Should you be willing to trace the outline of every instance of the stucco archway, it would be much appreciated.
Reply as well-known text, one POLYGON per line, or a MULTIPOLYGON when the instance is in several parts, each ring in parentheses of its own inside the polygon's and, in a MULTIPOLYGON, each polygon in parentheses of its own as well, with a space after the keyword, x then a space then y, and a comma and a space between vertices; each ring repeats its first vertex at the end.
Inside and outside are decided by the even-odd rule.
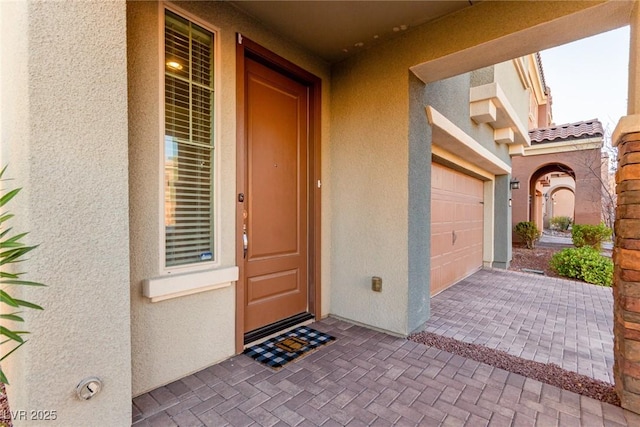
POLYGON ((575 214, 575 184, 574 187, 562 184, 551 188, 544 195, 545 203, 543 224, 545 228, 553 228, 553 223, 552 218, 559 217, 568 217, 573 221, 575 214))
MULTIPOLYGON (((601 177, 593 171, 600 171, 601 161, 600 148, 590 148, 584 150, 515 157, 511 160, 513 168, 519 174, 526 184, 522 185, 520 189, 513 191, 512 226, 522 221, 535 221, 540 228, 543 224, 541 207, 544 202, 528 196, 535 194, 536 183, 545 177, 555 174, 562 174, 570 179, 575 185, 574 190, 574 223, 581 224, 598 224, 602 219, 602 184, 601 177)), ((543 195, 550 189, 538 184, 539 189, 543 195)))
MULTIPOLYGON (((548 200, 551 196, 549 189, 551 183, 552 175, 557 174, 562 174, 566 175, 572 179, 576 187, 579 185, 575 178, 575 171, 570 167, 562 163, 551 163, 542 166, 533 173, 529 179, 528 188, 529 213, 528 220, 535 222, 539 229, 548 228, 548 217, 544 214, 548 211, 547 206, 548 200)), ((570 217, 574 218, 574 212, 570 217)))

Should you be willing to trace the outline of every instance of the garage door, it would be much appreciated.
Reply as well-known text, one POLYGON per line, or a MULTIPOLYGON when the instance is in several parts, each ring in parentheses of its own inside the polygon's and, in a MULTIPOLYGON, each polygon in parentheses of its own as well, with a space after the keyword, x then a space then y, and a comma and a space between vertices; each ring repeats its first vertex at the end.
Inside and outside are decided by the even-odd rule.
POLYGON ((431 295, 438 293, 478 270, 482 267, 483 257, 483 181, 438 164, 432 163, 431 218, 431 295))

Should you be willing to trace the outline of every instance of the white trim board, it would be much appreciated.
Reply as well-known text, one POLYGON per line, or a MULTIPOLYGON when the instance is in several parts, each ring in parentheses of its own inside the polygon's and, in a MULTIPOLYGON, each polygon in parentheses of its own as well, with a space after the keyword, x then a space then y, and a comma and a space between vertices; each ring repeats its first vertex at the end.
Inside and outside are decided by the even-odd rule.
POLYGON ((237 266, 232 267, 178 274, 166 275, 154 278, 148 279, 143 282, 143 295, 155 302, 206 291, 230 287, 232 283, 237 281, 239 276, 239 270, 237 266))
POLYGON ((470 163, 495 175, 511 174, 511 166, 499 158, 462 130, 431 106, 427 106, 426 110, 428 121, 433 129, 433 144, 438 146, 443 149, 465 159, 470 163))

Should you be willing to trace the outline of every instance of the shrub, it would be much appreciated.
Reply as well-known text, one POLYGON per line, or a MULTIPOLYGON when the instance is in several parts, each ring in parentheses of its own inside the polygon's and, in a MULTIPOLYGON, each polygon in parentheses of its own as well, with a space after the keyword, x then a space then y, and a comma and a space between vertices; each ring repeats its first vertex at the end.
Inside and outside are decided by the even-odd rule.
POLYGON ((612 235, 612 230, 606 226, 602 221, 599 225, 586 225, 575 224, 572 229, 572 240, 574 245, 579 248, 584 246, 588 246, 600 250, 602 241, 607 239, 612 235))
POLYGON ((585 282, 604 286, 612 286, 613 278, 613 262, 608 258, 601 255, 598 250, 588 246, 577 248, 573 248, 565 249, 554 254, 550 262, 551 268, 562 276, 585 281, 585 282))
POLYGON ((537 227, 534 222, 523 222, 519 222, 514 228, 514 231, 519 238, 525 243, 528 249, 533 249, 535 246, 535 244, 540 237, 541 233, 537 227))
POLYGON ((559 216, 555 217, 550 218, 550 224, 552 229, 558 229, 556 230, 566 231, 572 223, 573 220, 569 217, 565 216, 559 216))
MULTIPOLYGON (((0 214, 0 317, 4 324, 0 325, 0 344, 2 348, 0 352, 0 363, 27 342, 23 337, 29 331, 9 329, 8 321, 16 324, 24 322, 22 311, 15 310, 29 309, 42 310, 42 307, 30 302, 16 298, 9 293, 14 286, 44 286, 43 284, 31 281, 23 280, 24 273, 12 273, 8 271, 8 267, 24 260, 27 254, 36 248, 36 246, 28 246, 21 241, 28 233, 15 233, 11 227, 6 228, 6 222, 12 218, 13 214, 3 210, 0 214)), ((0 208, 2 208, 18 194, 21 188, 8 191, 0 196, 0 208)), ((0 366, 0 382, 8 384, 7 377, 0 366)), ((0 181, 2 181, 6 166, 0 172, 0 181)))

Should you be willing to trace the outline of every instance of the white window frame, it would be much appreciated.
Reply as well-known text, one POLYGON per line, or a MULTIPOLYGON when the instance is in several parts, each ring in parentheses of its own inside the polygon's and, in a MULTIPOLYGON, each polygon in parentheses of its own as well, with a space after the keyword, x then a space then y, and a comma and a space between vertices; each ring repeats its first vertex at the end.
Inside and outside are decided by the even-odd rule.
POLYGON ((220 141, 219 131, 220 127, 220 100, 219 91, 221 86, 220 75, 220 30, 189 12, 171 3, 161 2, 159 6, 159 21, 158 38, 159 62, 158 66, 159 80, 158 102, 159 106, 159 163, 158 190, 159 260, 159 271, 163 274, 181 274, 214 269, 221 266, 220 250, 221 246, 220 194, 221 168, 219 151, 220 141), (165 137, 165 33, 165 9, 170 11, 205 29, 213 34, 213 116, 213 144, 211 164, 214 169, 212 173, 213 226, 213 260, 175 266, 166 266, 166 231, 164 219, 165 215, 165 137))

